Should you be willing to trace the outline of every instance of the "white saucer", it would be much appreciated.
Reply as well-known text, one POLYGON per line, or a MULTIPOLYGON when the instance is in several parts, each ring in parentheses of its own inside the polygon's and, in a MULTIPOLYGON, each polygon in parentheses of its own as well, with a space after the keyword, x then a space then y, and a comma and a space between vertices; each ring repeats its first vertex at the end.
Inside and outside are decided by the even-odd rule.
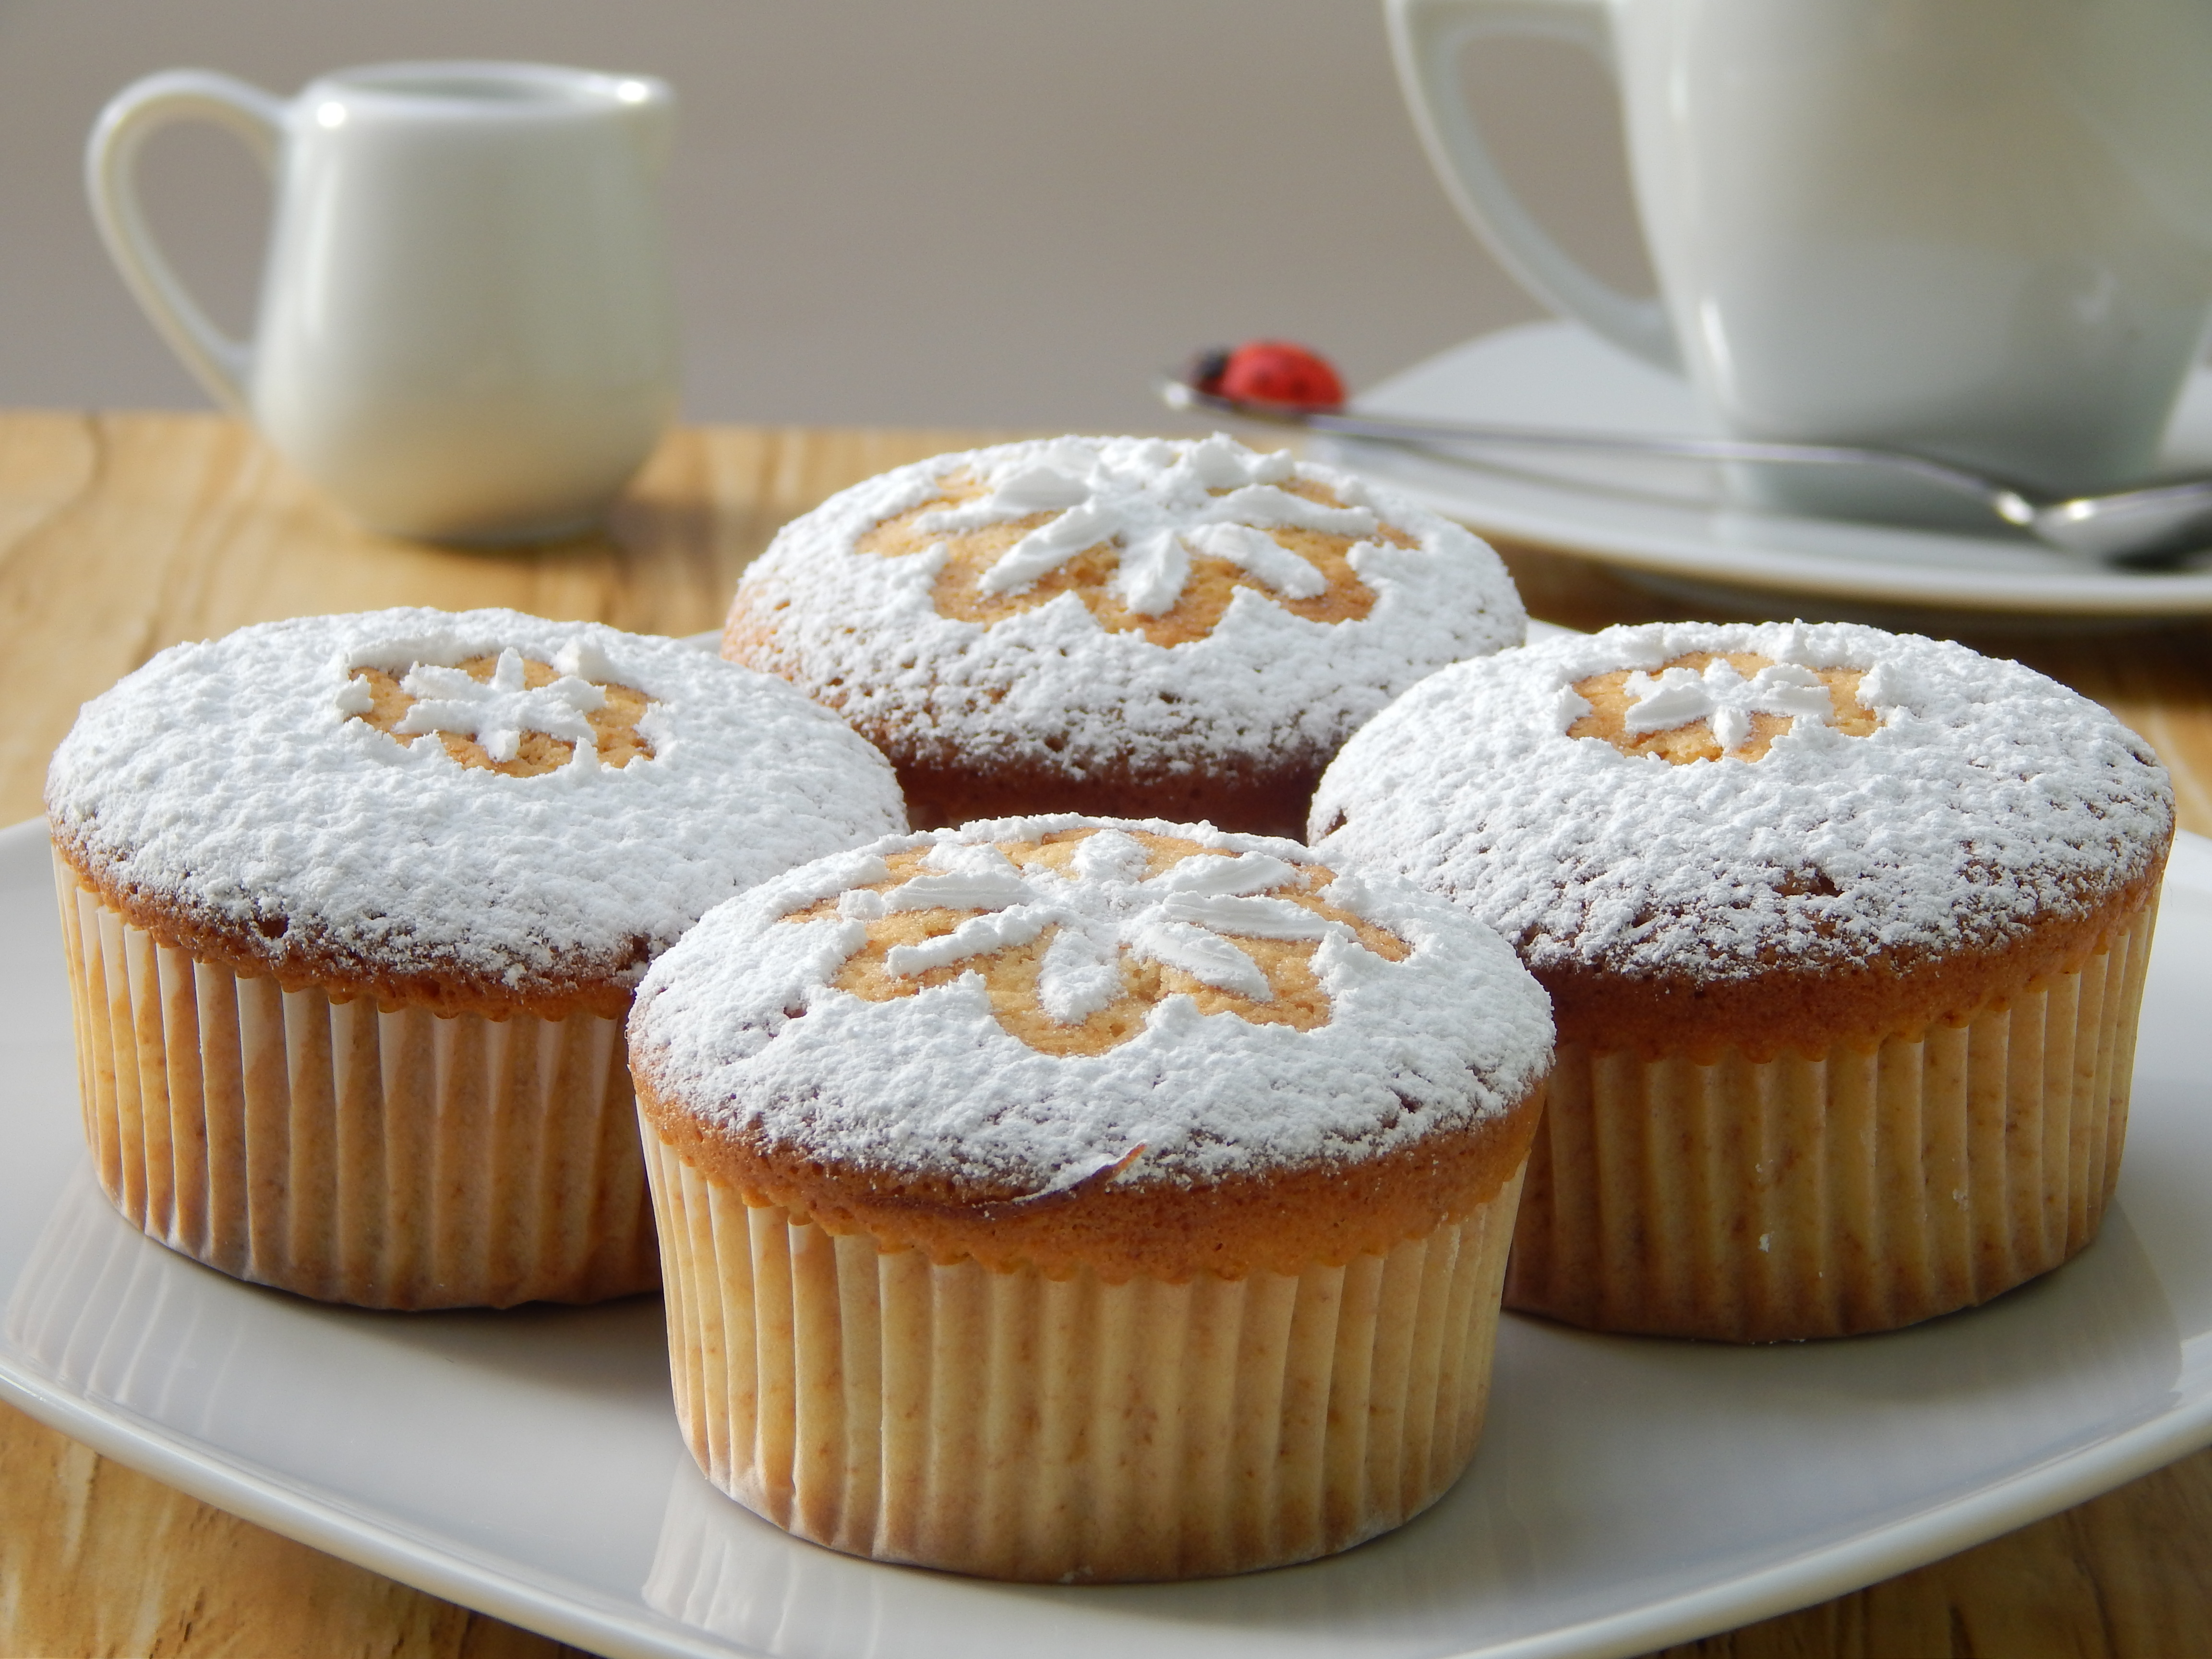
POLYGON ((82 1152, 69 1012, 42 827, 0 832, 0 1396, 94 1448, 224 1508, 386 1574, 611 1658, 773 1655, 778 1659, 1606 1659, 1695 1638, 1897 1573, 2080 1501, 2212 1441, 2212 843, 2185 836, 2171 864, 2143 1016, 2126 1172, 2100 1240, 2070 1266, 1987 1307, 1893 1335, 1758 1350, 1592 1335, 1509 1316, 1503 1323, 1490 1424, 1471 1472, 1431 1513, 1335 1560, 1231 1580, 1099 1589, 1004 1585, 871 1564, 798 1542, 714 1493, 684 1453, 671 1409, 659 1303, 641 1297, 592 1309, 402 1316, 336 1309, 230 1280, 149 1242, 109 1208, 82 1152))
MULTIPOLYGON (((2045 616, 2182 617, 2212 614, 2212 569, 2133 574, 2085 565, 2017 535, 1958 533, 1784 515, 1731 506, 1713 468, 1543 457, 1528 451, 1481 465, 1456 465, 1358 441, 1334 439, 1322 447, 1340 461, 1488 533, 1585 555, 1660 577, 1875 604, 1945 606, 2045 616)), ((1377 386, 1356 401, 1362 411, 1568 428, 1674 434, 1717 432, 1685 383, 1627 356, 1573 324, 1549 323, 1512 329, 1468 342, 1377 386)), ((2212 472, 2212 371, 2199 368, 2185 392, 2160 471, 2212 472)))

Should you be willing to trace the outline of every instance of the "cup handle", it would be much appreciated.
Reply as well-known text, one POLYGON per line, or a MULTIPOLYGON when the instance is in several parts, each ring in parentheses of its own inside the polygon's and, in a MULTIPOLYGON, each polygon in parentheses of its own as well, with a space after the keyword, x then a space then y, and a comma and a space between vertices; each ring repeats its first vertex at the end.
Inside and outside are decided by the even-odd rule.
POLYGON ((125 283, 159 332, 220 405, 234 415, 250 418, 251 346, 222 334, 194 301, 158 246, 142 209, 137 185, 137 160, 144 141, 157 128, 179 119, 205 118, 237 134, 274 176, 283 130, 285 103, 249 83, 212 72, 185 70, 153 74, 125 88, 104 107, 89 137, 85 161, 87 189, 97 228, 125 283))
POLYGON ((1598 279, 1565 252, 1518 201, 1482 139, 1455 71, 1460 51, 1480 40, 1510 35, 1543 37, 1585 47, 1611 70, 1615 62, 1606 0, 1387 0, 1387 16, 1394 59, 1418 132, 1454 204, 1498 259, 1524 286, 1558 312, 1577 319, 1631 353, 1671 372, 1681 373, 1681 354, 1662 303, 1627 295, 1598 279))

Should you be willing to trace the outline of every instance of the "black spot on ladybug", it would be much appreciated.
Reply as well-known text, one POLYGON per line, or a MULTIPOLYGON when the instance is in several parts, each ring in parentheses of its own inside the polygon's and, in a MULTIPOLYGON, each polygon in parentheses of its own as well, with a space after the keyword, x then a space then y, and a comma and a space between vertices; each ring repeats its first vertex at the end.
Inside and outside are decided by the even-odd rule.
POLYGON ((1192 357, 1186 370, 1185 380, 1195 389, 1209 395, 1218 394, 1222 378, 1226 371, 1231 354, 1227 348, 1216 347, 1201 349, 1192 357))

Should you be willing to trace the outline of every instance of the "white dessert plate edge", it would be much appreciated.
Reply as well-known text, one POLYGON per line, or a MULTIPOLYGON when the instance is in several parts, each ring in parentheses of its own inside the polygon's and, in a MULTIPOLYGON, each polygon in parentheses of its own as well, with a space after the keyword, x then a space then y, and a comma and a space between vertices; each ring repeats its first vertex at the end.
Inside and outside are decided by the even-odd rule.
POLYGON ((572 1586, 536 1584, 517 1575, 512 1564, 482 1561, 449 1540, 422 1539, 386 1518, 352 1510, 337 1497, 317 1493, 224 1457, 213 1448, 164 1429, 115 1404, 87 1399, 21 1368, 0 1353, 0 1399, 100 1454, 215 1507, 386 1577, 609 1659, 728 1659, 736 1650, 711 1634, 690 1632, 672 1621, 641 1644, 635 1616, 599 1613, 572 1586))
MULTIPOLYGON (((1458 465, 1375 442, 1352 439, 1316 441, 1315 452, 1486 533, 1675 580, 1866 604, 1936 607, 2047 617, 2180 617, 2212 614, 2212 570, 2130 572, 2080 562, 2017 536, 1960 533, 1753 511, 1727 505, 1708 474, 1679 465, 1495 454, 1488 465, 1458 465)), ((1354 401, 1362 412, 1568 429, 1685 434, 1717 434, 1684 381, 1632 359, 1576 325, 1553 321, 1511 327, 1451 347, 1370 388, 1354 401)), ((2212 370, 2199 365, 2186 386, 2170 432, 2160 476, 2212 472, 2212 370)))

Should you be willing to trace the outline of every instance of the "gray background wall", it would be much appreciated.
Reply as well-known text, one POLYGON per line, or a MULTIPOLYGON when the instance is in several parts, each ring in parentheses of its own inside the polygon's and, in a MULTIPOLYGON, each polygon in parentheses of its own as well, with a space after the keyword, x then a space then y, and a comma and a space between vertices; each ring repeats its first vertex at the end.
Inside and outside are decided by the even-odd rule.
MULTIPOLYGON (((287 94, 325 68, 401 57, 519 57, 662 75, 683 100, 672 198, 692 418, 823 422, 1003 423, 1101 429, 1159 425, 1146 380, 1200 344, 1278 334, 1322 346, 1359 385, 1469 336, 1540 314, 1459 223, 1427 167, 1397 96, 1376 0, 0 0, 0 404, 196 407, 206 401, 137 313, 93 234, 79 182, 82 139, 104 100, 139 74, 185 64, 222 69, 287 94)), ((1646 287, 1603 74, 1563 46, 1499 48, 1466 71, 1509 167, 1564 240, 1614 282, 1646 287)), ((214 131, 176 131, 156 141, 145 188, 171 253, 218 318, 242 332, 249 322, 264 216, 264 188, 243 151, 214 131)))

